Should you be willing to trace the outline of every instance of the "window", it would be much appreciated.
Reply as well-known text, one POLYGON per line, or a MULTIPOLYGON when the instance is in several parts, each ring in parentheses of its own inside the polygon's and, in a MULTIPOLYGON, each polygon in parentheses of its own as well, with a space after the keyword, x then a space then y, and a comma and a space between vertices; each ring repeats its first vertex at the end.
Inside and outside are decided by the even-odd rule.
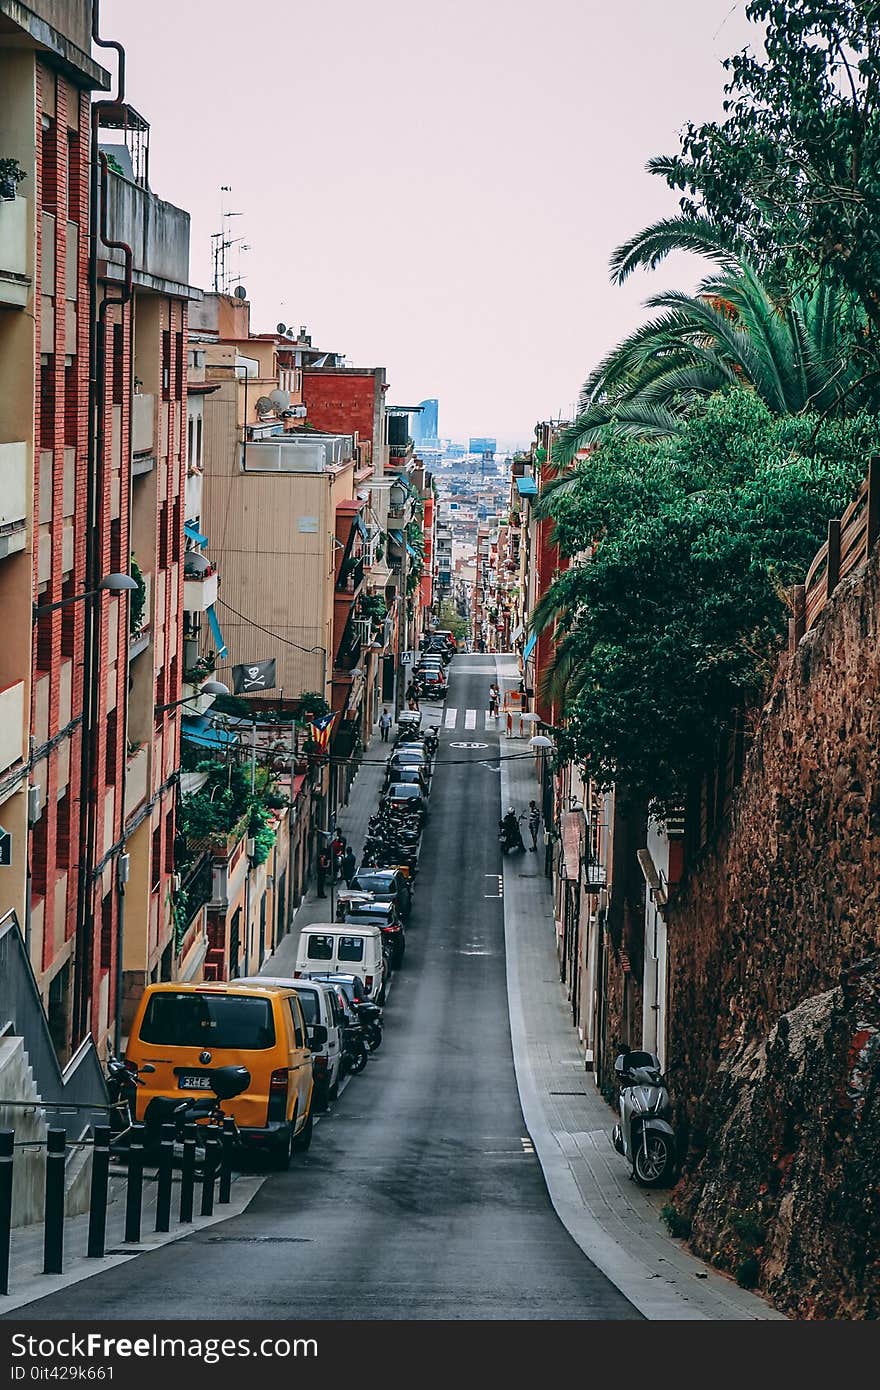
POLYGON ((162 356, 161 381, 162 399, 167 402, 170 398, 171 364, 171 335, 170 330, 162 330, 162 356))
POLYGON ((109 713, 107 720, 105 772, 105 783, 109 786, 115 786, 118 774, 118 706, 109 713))
POLYGON ((307 1025, 315 1024, 320 1022, 320 1018, 317 992, 313 990, 297 990, 297 994, 304 1019, 307 1025))
POLYGON ((202 437, 203 423, 201 415, 196 418, 196 463, 200 468, 202 464, 202 437))
POLYGON ((100 954, 100 965, 102 970, 110 970, 112 961, 113 927, 113 902, 111 892, 102 901, 100 954))
POLYGON ((182 331, 177 331, 175 335, 175 400, 182 401, 184 393, 184 368, 185 364, 184 343, 184 336, 182 331))
POLYGON ((294 997, 288 1000, 293 1021, 295 1045, 299 1048, 303 1046, 302 1015, 296 998, 294 997))
POLYGON ((54 447, 56 410, 55 403, 55 359, 53 354, 47 354, 41 362, 40 375, 40 449, 47 450, 54 447))
POLYGON ((307 953, 308 959, 323 960, 332 960, 333 956, 334 937, 325 935, 310 935, 308 939, 307 953))
POLYGON ((124 397, 124 371, 125 359, 124 352, 125 340, 124 325, 120 323, 113 323, 112 328, 112 398, 113 404, 122 404, 124 397))
POLYGON ((170 1046, 224 1049, 262 1050, 271 1047, 276 1040, 270 1000, 231 995, 214 995, 168 991, 153 995, 147 1006, 140 1032, 141 1042, 170 1046))
POLYGON ((343 936, 339 938, 338 955, 339 961, 359 962, 363 960, 364 954, 364 938, 359 936, 343 936))
POLYGON ((73 221, 78 221, 82 214, 80 190, 80 139, 78 131, 68 130, 67 137, 68 145, 67 188, 68 218, 73 221))
POLYGON ((161 827, 157 827, 153 832, 152 841, 151 871, 152 891, 158 891, 161 883, 161 874, 162 870, 161 857, 162 844, 161 839, 161 827))
POLYGON ((194 465, 196 461, 193 452, 194 420, 190 415, 187 425, 187 461, 194 465))

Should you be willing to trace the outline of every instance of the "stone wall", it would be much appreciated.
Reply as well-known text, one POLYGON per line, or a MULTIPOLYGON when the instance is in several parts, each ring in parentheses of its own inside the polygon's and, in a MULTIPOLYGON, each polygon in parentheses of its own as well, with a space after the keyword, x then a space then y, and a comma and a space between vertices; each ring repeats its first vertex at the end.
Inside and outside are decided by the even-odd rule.
MULTIPOLYGON (((867 566, 840 585, 818 625, 801 642, 764 709, 730 813, 713 845, 692 865, 669 911, 669 1076, 689 1153, 686 1175, 691 1206, 702 1177, 709 1135, 717 1133, 719 1094, 725 1114, 734 1097, 714 1078, 729 1075, 754 1046, 762 1045, 785 1014, 837 986, 840 975, 880 949, 880 648, 876 623, 880 612, 880 556, 876 550, 867 566)), ((742 1130, 743 1159, 768 1136, 742 1130)), ((807 1105, 803 1120, 805 1134, 812 1123, 807 1105)), ((707 1229, 699 1240, 712 1244, 707 1229)))

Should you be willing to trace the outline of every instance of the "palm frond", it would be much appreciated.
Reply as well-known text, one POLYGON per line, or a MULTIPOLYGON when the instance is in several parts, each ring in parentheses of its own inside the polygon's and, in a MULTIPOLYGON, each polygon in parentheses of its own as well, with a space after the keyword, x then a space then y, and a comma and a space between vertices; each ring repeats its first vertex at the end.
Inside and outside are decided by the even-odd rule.
POLYGON ((610 259, 611 280, 620 285, 639 267, 654 269, 672 252, 681 250, 695 253, 729 266, 735 264, 736 246, 710 219, 701 216, 689 217, 681 215, 664 219, 647 227, 617 248, 610 259))

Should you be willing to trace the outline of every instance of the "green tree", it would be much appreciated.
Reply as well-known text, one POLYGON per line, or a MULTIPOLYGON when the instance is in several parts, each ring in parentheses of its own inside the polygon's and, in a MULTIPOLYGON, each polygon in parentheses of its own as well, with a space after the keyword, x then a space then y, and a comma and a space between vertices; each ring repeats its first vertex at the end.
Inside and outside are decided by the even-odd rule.
POLYGON ((669 440, 651 443, 611 437, 574 469, 568 490, 558 492, 550 504, 559 543, 575 563, 556 580, 535 610, 535 630, 554 626, 560 635, 549 684, 564 706, 564 725, 559 734, 561 753, 575 758, 602 784, 622 783, 665 807, 679 800, 690 776, 701 767, 736 708, 755 696, 771 671, 788 616, 786 588, 801 579, 824 535, 828 517, 843 510, 864 476, 866 458, 880 445, 880 426, 872 415, 839 421, 810 415, 774 417, 752 390, 735 389, 708 399, 669 440))
POLYGON ((745 13, 763 28, 764 55, 744 50, 728 59, 724 120, 686 126, 678 154, 654 158, 647 167, 682 194, 681 207, 686 217, 708 216, 766 275, 781 284, 812 285, 819 270, 829 271, 859 299, 876 330, 880 321, 880 0, 750 0, 745 13))

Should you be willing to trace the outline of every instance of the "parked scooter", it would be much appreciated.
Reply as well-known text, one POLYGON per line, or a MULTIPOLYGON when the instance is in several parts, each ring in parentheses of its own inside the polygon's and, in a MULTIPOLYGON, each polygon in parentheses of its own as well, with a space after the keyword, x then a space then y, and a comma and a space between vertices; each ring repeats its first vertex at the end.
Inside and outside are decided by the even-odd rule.
POLYGON ((615 1149, 629 1160, 636 1182, 645 1187, 661 1187, 671 1184, 677 1159, 675 1135, 671 1123, 671 1104, 658 1057, 651 1053, 626 1051, 617 1056, 614 1067, 620 1088, 620 1121, 613 1127, 612 1138, 615 1149))
POLYGON ((146 1084, 140 1077, 140 1070, 149 1075, 155 1071, 154 1065, 146 1062, 142 1068, 126 1062, 109 1051, 107 1059, 107 1072, 106 1081, 110 1110, 111 1144, 117 1146, 126 1144, 131 1136, 129 1132, 134 1121, 136 1092, 138 1087, 146 1084))
POLYGON ((524 818, 524 813, 517 818, 511 808, 504 819, 499 822, 499 844, 504 855, 512 850, 520 850, 525 851, 525 846, 520 828, 520 823, 524 818))

